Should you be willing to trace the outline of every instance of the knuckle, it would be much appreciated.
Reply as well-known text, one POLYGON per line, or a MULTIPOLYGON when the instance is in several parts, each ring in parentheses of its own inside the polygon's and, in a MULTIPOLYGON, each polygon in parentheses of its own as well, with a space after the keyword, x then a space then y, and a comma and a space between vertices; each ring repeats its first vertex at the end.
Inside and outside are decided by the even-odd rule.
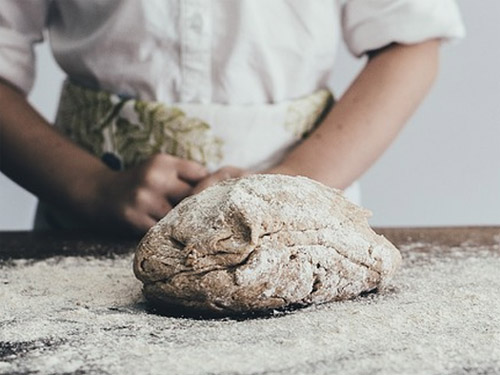
POLYGON ((148 189, 142 188, 138 188, 133 190, 131 200, 132 206, 137 207, 139 207, 149 200, 150 193, 149 193, 148 189))
POLYGON ((156 169, 151 168, 145 171, 143 177, 143 183, 147 186, 153 186, 157 185, 159 181, 161 176, 156 169))
POLYGON ((143 175, 141 176, 141 180, 138 185, 149 188, 160 188, 167 185, 172 178, 172 169, 163 167, 157 167, 153 168, 150 168, 144 171, 143 175))
POLYGON ((163 153, 157 153, 153 155, 152 155, 150 159, 151 160, 156 162, 160 162, 164 160, 168 159, 168 155, 163 153))
POLYGON ((150 166, 156 167, 161 166, 169 165, 173 163, 176 159, 171 155, 164 153, 157 153, 152 156, 149 160, 150 162, 150 166))
POLYGON ((159 153, 161 154, 157 154, 159 159, 162 163, 170 164, 175 162, 177 158, 169 154, 163 153, 159 153))

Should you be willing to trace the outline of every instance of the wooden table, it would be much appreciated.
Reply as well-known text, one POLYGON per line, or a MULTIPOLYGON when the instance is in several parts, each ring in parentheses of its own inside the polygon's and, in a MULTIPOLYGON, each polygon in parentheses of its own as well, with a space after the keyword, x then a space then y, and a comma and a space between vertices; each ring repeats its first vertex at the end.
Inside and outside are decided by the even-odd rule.
POLYGON ((196 320, 184 317, 162 316, 151 310, 141 297, 140 284, 132 274, 131 257, 139 239, 97 236, 89 233, 56 233, 0 232, 0 374, 124 374, 270 374, 341 374, 500 375, 500 227, 452 227, 446 228, 375 228, 401 249, 403 265, 390 286, 382 291, 352 300, 301 309, 264 318, 196 320))
MULTIPOLYGON (((140 239, 111 237, 86 233, 70 232, 66 233, 51 232, 5 231, 0 233, 0 259, 41 259, 57 255, 68 256, 76 255, 95 256, 103 256, 133 252, 140 239)), ((398 247, 417 242, 424 242, 429 244, 440 245, 446 248, 458 246, 465 242, 474 247, 497 244, 500 240, 500 226, 478 227, 442 227, 420 228, 375 228, 376 232, 385 236, 398 247)))

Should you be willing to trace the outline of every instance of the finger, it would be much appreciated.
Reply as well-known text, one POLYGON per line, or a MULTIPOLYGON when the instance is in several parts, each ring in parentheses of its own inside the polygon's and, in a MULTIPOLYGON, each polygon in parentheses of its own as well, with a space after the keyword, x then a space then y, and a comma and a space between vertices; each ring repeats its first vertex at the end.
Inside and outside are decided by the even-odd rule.
POLYGON ((140 234, 144 234, 152 227, 157 223, 157 220, 149 216, 144 215, 146 216, 144 216, 140 218, 135 226, 135 230, 140 234))
POLYGON ((204 179, 193 188, 192 194, 196 194, 215 184, 220 181, 224 180, 225 179, 231 178, 231 175, 226 171, 219 171, 215 173, 204 179))
POLYGON ((214 176, 210 176, 210 177, 203 180, 194 187, 192 191, 192 195, 197 194, 204 190, 208 187, 216 183, 219 180, 216 180, 214 176))
POLYGON ((208 176, 208 172, 204 166, 196 162, 187 160, 179 159, 177 163, 178 163, 177 173, 180 178, 188 182, 196 183, 208 176))
POLYGON ((175 205, 188 196, 192 194, 193 187, 189 184, 181 180, 176 180, 169 188, 167 195, 167 199, 174 205, 175 205))
POLYGON ((144 233, 145 233, 158 222, 157 220, 149 216, 144 216, 138 224, 137 229, 138 229, 144 233))
POLYGON ((131 228, 133 232, 142 235, 145 233, 153 226, 157 223, 157 220, 151 217, 147 214, 138 212, 136 212, 128 216, 128 224, 131 228))
POLYGON ((190 194, 192 189, 192 186, 186 182, 182 180, 178 179, 174 179, 170 181, 169 182, 167 189, 167 195, 170 197, 184 197, 190 194))
POLYGON ((135 191, 129 206, 125 208, 124 216, 125 220, 133 224, 139 223, 144 220, 145 216, 152 217, 158 220, 162 218, 171 210, 172 206, 163 194, 163 190, 155 190, 142 188, 135 191))
POLYGON ((160 220, 169 213, 172 208, 172 205, 165 199, 160 199, 157 203, 152 205, 147 211, 150 217, 154 219, 155 223, 160 220))

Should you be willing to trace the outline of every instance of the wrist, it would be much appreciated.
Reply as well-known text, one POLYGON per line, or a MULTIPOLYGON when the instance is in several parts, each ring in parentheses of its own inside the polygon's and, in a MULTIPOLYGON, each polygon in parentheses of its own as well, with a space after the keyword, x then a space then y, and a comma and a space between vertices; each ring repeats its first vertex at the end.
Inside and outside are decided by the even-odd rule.
POLYGON ((104 164, 100 165, 96 163, 96 165, 82 172, 79 172, 70 185, 68 196, 69 196, 69 205, 72 210, 87 218, 95 217, 98 210, 103 204, 106 188, 111 184, 111 180, 116 172, 108 168, 104 164))

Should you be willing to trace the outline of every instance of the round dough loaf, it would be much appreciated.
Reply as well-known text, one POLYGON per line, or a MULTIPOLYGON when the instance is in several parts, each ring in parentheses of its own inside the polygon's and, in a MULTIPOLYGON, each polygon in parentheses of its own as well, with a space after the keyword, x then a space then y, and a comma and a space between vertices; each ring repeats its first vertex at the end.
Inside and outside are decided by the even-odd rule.
POLYGON ((224 313, 236 313, 281 308, 291 305, 306 305, 348 299, 379 287, 393 275, 401 261, 400 253, 388 240, 372 231, 367 222, 370 212, 355 205, 344 198, 341 192, 304 177, 294 177, 279 175, 253 175, 248 177, 224 181, 182 201, 145 235, 138 247, 134 261, 134 273, 144 283, 143 292, 147 299, 169 305, 177 305, 196 310, 224 313))

